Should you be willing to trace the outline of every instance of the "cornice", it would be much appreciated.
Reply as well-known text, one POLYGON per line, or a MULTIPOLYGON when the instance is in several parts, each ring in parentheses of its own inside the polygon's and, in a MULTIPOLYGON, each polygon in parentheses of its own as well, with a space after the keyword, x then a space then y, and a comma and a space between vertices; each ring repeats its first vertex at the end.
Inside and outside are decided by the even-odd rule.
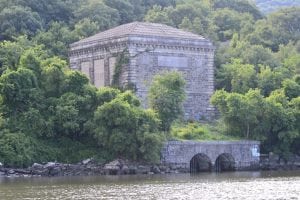
POLYGON ((102 52, 104 53, 113 51, 115 52, 122 51, 126 48, 134 48, 138 50, 141 49, 152 49, 173 50, 195 52, 202 52, 213 53, 215 50, 215 48, 209 40, 205 39, 200 40, 192 39, 183 39, 181 40, 177 38, 156 37, 152 36, 150 37, 144 36, 140 36, 133 36, 122 38, 118 38, 107 40, 91 42, 79 45, 79 44, 71 46, 71 48, 69 52, 69 56, 77 56, 96 53, 97 52, 102 52))

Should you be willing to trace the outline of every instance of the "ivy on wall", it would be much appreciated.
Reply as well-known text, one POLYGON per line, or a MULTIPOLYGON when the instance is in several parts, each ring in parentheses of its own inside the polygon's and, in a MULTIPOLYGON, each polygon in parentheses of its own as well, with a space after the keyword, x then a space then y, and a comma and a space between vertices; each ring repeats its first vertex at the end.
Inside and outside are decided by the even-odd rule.
POLYGON ((126 49, 121 53, 119 53, 115 56, 117 57, 116 60, 114 72, 112 83, 112 86, 117 88, 121 87, 120 84, 120 78, 122 71, 123 67, 129 64, 129 54, 128 49, 126 49))

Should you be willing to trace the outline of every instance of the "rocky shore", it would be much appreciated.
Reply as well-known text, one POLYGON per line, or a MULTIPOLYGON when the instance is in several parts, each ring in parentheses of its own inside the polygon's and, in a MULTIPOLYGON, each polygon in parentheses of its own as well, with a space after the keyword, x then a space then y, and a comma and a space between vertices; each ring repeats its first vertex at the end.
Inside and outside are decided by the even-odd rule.
POLYGON ((281 158, 278 155, 271 153, 267 155, 262 155, 260 159, 260 170, 300 170, 300 156, 295 155, 291 155, 288 159, 285 160, 281 158))
MULTIPOLYGON (((12 168, 5 168, 0 161, 0 177, 21 177, 42 176, 46 177, 67 176, 87 176, 110 175, 124 175, 147 174, 163 174, 190 173, 187 169, 182 168, 173 166, 168 166, 160 164, 147 164, 135 163, 120 159, 118 159, 106 164, 98 164, 95 160, 91 159, 86 159, 79 163, 75 164, 66 164, 54 162, 50 162, 43 164, 34 163, 31 167, 26 168, 22 169, 12 168)), ((300 170, 300 156, 293 156, 287 160, 283 161, 279 156, 271 154, 266 156, 266 155, 261 158, 261 162, 258 170, 300 170)))
POLYGON ((0 168, 0 176, 13 177, 43 176, 53 177, 58 176, 86 176, 109 175, 123 175, 146 174, 155 174, 178 173, 187 173, 187 171, 179 168, 175 169, 171 167, 163 165, 148 164, 144 164, 134 163, 118 159, 106 164, 99 164, 91 159, 86 159, 79 163, 75 164, 65 164, 54 162, 49 162, 45 164, 41 164, 35 163, 30 167, 24 169, 8 168, 4 168, 1 163, 0 168))

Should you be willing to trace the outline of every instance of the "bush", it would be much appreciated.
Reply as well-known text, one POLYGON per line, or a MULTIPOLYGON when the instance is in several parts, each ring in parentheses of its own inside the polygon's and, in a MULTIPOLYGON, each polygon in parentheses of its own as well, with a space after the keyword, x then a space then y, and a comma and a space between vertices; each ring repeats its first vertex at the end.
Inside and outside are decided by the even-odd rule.
POLYGON ((87 127, 93 134, 100 147, 104 148, 112 157, 127 158, 133 160, 158 161, 160 149, 163 138, 158 129, 159 125, 160 124, 156 114, 150 110, 144 110, 140 108, 138 99, 130 92, 125 92, 120 94, 113 100, 98 107, 94 114, 94 119, 88 123, 87 127))
POLYGON ((201 124, 194 122, 186 124, 176 124, 171 127, 171 136, 175 138, 175 139, 188 140, 234 140, 238 139, 231 136, 226 135, 217 130, 216 126, 219 126, 216 124, 201 124))
POLYGON ((25 136, 24 134, 20 133, 11 133, 7 131, 2 131, 2 133, 0 133, 0 161, 4 163, 5 166, 12 167, 23 167, 27 166, 33 162, 34 158, 35 151, 33 146, 33 142, 31 138, 25 136))

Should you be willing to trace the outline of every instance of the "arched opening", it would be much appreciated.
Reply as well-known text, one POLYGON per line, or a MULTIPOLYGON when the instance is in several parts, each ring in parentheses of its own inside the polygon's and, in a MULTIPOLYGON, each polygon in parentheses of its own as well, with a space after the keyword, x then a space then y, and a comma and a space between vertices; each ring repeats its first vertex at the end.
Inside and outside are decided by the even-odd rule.
POLYGON ((235 169, 235 161, 232 155, 227 153, 222 153, 224 154, 219 155, 216 160, 215 163, 215 169, 217 172, 230 171, 234 171, 235 169))
POLYGON ((191 159, 190 164, 190 172, 193 173, 206 172, 210 172, 212 169, 212 164, 210 158, 206 155, 201 153, 196 155, 191 159))

